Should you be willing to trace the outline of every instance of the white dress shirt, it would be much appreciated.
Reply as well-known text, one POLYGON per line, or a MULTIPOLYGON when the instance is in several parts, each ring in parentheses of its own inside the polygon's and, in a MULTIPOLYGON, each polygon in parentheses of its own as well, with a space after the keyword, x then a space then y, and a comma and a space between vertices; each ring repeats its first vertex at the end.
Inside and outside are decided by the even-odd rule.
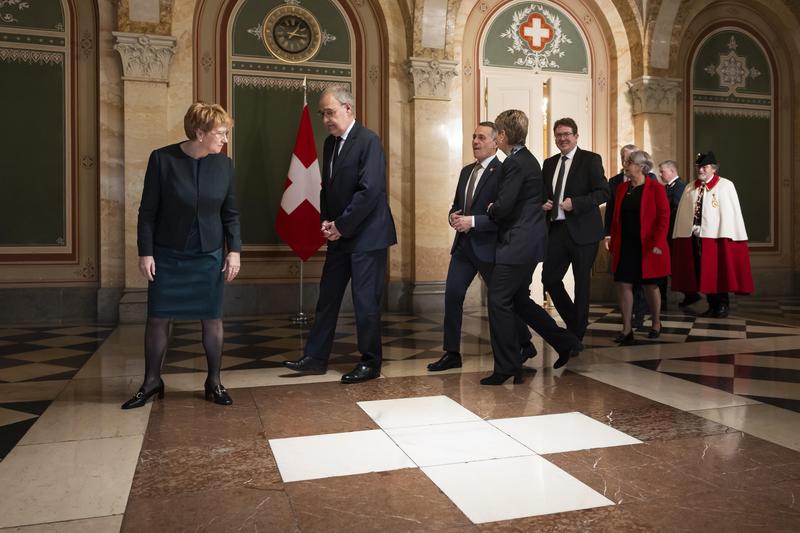
POLYGON ((562 164, 564 165, 564 177, 560 193, 560 197, 557 199, 554 198, 554 204, 553 209, 559 210, 555 220, 565 220, 565 213, 561 207, 564 197, 564 192, 566 188, 568 176, 572 162, 578 147, 576 146, 571 151, 566 154, 560 154, 554 174, 552 184, 553 190, 555 194, 558 179, 559 171, 562 164), (561 158, 565 155, 568 159, 562 162, 561 158))

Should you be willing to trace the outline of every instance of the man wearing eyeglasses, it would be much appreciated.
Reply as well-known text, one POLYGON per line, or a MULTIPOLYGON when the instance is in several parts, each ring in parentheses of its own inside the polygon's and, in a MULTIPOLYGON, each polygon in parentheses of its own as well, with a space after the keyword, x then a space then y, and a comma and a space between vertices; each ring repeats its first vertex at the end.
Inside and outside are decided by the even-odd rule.
POLYGON ((354 119, 354 97, 345 87, 333 86, 324 91, 319 102, 319 113, 329 134, 324 143, 320 203, 321 231, 328 241, 326 258, 321 279, 315 319, 306 344, 303 357, 296 361, 287 361, 283 363, 289 369, 307 374, 324 374, 327 370, 338 314, 346 286, 350 281, 356 320, 358 349, 362 355, 356 367, 341 378, 342 383, 358 383, 379 377, 382 363, 380 305, 384 282, 388 247, 397 242, 394 222, 387 201, 384 152, 379 137, 354 119))
POLYGON ((549 225, 547 256, 543 264, 542 280, 545 290, 549 293, 554 305, 570 331, 582 340, 588 325, 591 272, 598 248, 598 243, 604 236, 604 228, 599 206, 609 199, 609 186, 605 176, 601 158, 598 154, 578 148, 578 126, 572 118, 561 118, 554 123, 555 142, 561 153, 545 160, 542 169, 547 200, 543 205, 549 225), (569 296, 562 281, 571 264, 574 278, 574 301, 569 296))

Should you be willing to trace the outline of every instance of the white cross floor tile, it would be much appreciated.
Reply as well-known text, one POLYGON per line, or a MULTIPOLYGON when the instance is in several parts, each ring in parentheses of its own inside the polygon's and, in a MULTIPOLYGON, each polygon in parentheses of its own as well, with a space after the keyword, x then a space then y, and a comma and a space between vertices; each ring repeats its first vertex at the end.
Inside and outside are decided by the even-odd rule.
POLYGON ((477 462, 428 467, 422 468, 423 472, 448 496, 473 523, 482 523, 613 505, 614 503, 540 456, 530 456, 477 462))
POLYGON ((426 397, 358 402, 360 406, 382 429, 325 435, 272 439, 269 443, 284 482, 297 481, 418 467, 475 523, 503 520, 611 505, 611 501, 537 454, 636 444, 641 442, 578 412, 485 421, 447 396, 426 397))
POLYGON ((422 397, 387 400, 366 401, 356 402, 382 429, 473 421, 481 421, 482 419, 453 400, 445 396, 422 397))
POLYGON ((269 441, 282 478, 286 482, 350 475, 417 467, 393 442, 381 429, 353 432, 290 438, 273 439, 269 441))
POLYGON ((529 455, 534 454, 530 449, 510 438, 505 433, 482 421, 389 429, 385 431, 393 441, 420 467, 529 455))
POLYGON ((539 454, 557 453, 595 448, 637 444, 641 441, 578 412, 502 419, 488 421, 493 425, 513 438, 539 454))

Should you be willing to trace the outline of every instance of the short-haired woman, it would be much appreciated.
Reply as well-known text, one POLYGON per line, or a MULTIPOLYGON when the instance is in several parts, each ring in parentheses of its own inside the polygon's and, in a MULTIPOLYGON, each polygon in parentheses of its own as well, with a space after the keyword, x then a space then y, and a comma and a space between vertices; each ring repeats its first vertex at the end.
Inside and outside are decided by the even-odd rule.
POLYGON ((122 405, 122 409, 141 408, 154 393, 163 398, 164 384, 160 376, 162 361, 167 348, 171 320, 200 320, 202 324, 202 343, 207 357, 208 376, 205 382, 205 398, 218 404, 229 405, 233 402, 219 380, 223 342, 222 305, 224 280, 232 281, 239 272, 241 247, 239 213, 236 207, 232 161, 222 152, 234 121, 220 105, 197 102, 190 106, 184 118, 184 127, 188 140, 152 151, 148 162, 138 219, 139 270, 148 281, 148 313, 145 331, 145 376, 143 384, 135 396, 122 405))
POLYGON ((625 175, 630 179, 619 184, 616 191, 611 230, 610 250, 612 257, 612 265, 623 321, 623 330, 615 340, 621 345, 629 345, 634 343, 631 319, 633 303, 633 284, 640 283, 644 286, 645 295, 652 314, 652 326, 647 338, 658 338, 661 332, 659 283, 670 274, 670 256, 667 241, 670 213, 669 205, 664 186, 657 181, 646 177, 653 167, 653 162, 649 154, 643 151, 633 151, 623 163, 625 175))

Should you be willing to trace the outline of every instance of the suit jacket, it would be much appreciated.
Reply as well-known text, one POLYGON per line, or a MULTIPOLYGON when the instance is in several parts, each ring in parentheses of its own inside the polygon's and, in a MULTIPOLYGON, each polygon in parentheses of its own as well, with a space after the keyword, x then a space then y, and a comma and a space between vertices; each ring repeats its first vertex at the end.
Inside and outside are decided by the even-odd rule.
MULTIPOLYGON (((473 193, 473 198, 471 206, 471 214, 474 218, 474 227, 467 233, 456 232, 451 251, 452 255, 460 241, 464 246, 469 246, 476 257, 480 260, 487 263, 494 263, 497 240, 497 225, 487 216, 487 206, 495 200, 497 193, 497 178, 500 172, 501 163, 498 157, 493 157, 483 172, 473 193)), ((452 206, 449 212, 451 214, 458 210, 463 210, 465 203, 465 196, 466 188, 469 178, 476 163, 473 163, 464 167, 461 171, 452 206)))
POLYGON ((497 197, 488 211, 489 218, 498 225, 498 236, 495 260, 497 264, 534 264, 544 260, 547 247, 547 231, 544 212, 542 208, 544 193, 541 168, 537 159, 525 146, 504 160, 499 171, 497 197))
POLYGON ((680 177, 669 184, 665 186, 667 197, 670 207, 670 218, 669 231, 667 237, 668 241, 671 242, 679 203, 685 189, 686 185, 680 177))
MULTIPOLYGON (((642 277, 646 279, 663 277, 670 274, 670 250, 667 241, 667 232, 669 225, 669 206, 664 186, 656 180, 646 178, 643 187, 640 209, 640 234, 642 249, 642 277), (658 255, 653 253, 653 247, 661 248, 662 254, 658 255)), ((621 202, 617 202, 614 207, 611 236, 610 249, 612 256, 612 272, 616 272, 619 263, 622 244, 621 233, 621 202)), ((620 184, 617 192, 619 198, 623 198, 630 187, 630 181, 620 184)))
POLYGON ((229 251, 241 251, 239 212, 236 208, 233 167, 231 159, 223 154, 211 154, 201 159, 199 167, 198 184, 195 183, 194 170, 195 160, 185 153, 177 143, 153 151, 150 156, 145 176, 141 202, 138 215, 137 234, 139 256, 153 256, 154 245, 177 250, 184 250, 188 236, 196 218, 198 222, 202 251, 212 251, 226 245, 229 251))
POLYGON ((341 148, 331 174, 330 163, 336 141, 334 136, 329 135, 324 142, 322 182, 320 194, 321 220, 334 221, 342 237, 335 241, 328 241, 328 249, 346 252, 363 252, 384 249, 397 242, 394 222, 388 205, 386 189, 385 156, 380 140, 376 134, 356 121, 341 148))
MULTIPOLYGON (((605 177, 602 160, 599 154, 577 148, 568 173, 565 177, 563 198, 572 198, 573 211, 565 211, 565 219, 569 233, 574 242, 579 245, 596 243, 604 237, 603 226, 603 220, 598 207, 609 199, 609 185, 605 177)), ((544 182, 548 199, 553 199, 554 195, 553 186, 553 180, 558 162, 561 157, 560 153, 545 160, 543 168, 544 182)))

